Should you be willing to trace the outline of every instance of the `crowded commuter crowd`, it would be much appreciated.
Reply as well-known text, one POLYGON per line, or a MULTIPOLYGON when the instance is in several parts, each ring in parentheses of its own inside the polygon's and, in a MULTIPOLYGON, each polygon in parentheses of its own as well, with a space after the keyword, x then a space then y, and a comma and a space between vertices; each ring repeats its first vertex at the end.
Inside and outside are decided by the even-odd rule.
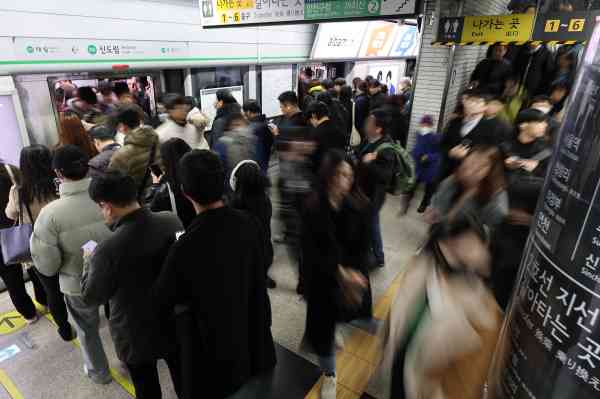
POLYGON ((429 236, 411 264, 389 318, 382 368, 391 374, 391 398, 422 397, 442 389, 449 398, 474 398, 483 385, 503 311, 507 306, 561 117, 573 82, 580 49, 576 45, 554 48, 534 44, 521 47, 491 46, 488 57, 478 64, 449 121, 439 124, 433 115, 425 115, 409 140, 409 123, 413 93, 409 79, 390 96, 387 86, 374 78, 316 80, 309 68, 302 70, 298 92, 288 91, 278 97, 282 116, 267 120, 256 99, 239 104, 227 89, 216 92, 216 117, 210 122, 192 98, 170 93, 162 98, 159 117, 152 119, 143 94, 104 81, 100 89, 74 88, 71 100, 61 102, 59 144, 53 148, 32 144, 21 151, 19 168, 6 165, 0 173, 3 206, 2 227, 31 225, 30 240, 3 253, 13 254, 0 269, 14 306, 30 324, 40 317, 24 286, 23 268, 27 269, 38 302, 49 309, 65 342, 80 338, 84 374, 95 384, 109 384, 112 379, 99 328, 99 308, 104 310, 119 360, 127 367, 138 398, 161 398, 156 362, 165 359, 179 398, 228 397, 252 378, 275 368, 276 360, 271 328, 271 307, 267 291, 278 285, 268 274, 273 261, 273 242, 285 245, 298 273, 297 293, 306 300, 307 312, 303 348, 317 354, 324 375, 321 398, 336 398, 336 347, 344 346, 335 330, 338 323, 373 319, 369 273, 386 265, 380 217, 387 195, 401 195, 398 224, 416 196, 422 198, 417 210, 431 227, 429 236), (283 230, 278 238, 271 235, 272 193, 277 195, 283 230), (278 165, 278 175, 271 181, 270 165, 278 165), (451 385, 450 372, 465 378, 451 385))

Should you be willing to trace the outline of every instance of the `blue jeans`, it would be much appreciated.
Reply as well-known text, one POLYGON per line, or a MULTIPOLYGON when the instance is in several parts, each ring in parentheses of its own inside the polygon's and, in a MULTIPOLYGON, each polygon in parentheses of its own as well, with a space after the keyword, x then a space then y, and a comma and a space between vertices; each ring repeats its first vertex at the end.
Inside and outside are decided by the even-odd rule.
POLYGON ((385 263, 385 259, 383 247, 383 243, 381 230, 379 210, 374 212, 372 223, 372 242, 371 244, 376 263, 380 265, 385 263))

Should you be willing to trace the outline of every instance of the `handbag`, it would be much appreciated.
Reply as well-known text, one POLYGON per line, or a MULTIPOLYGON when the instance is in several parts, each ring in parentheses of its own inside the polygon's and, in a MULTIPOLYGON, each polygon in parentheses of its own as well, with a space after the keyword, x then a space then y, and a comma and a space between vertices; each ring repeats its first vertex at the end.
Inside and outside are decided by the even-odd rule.
POLYGON ((355 120, 356 106, 355 102, 353 102, 352 111, 352 129, 350 137, 350 146, 355 147, 359 146, 361 144, 362 140, 361 136, 355 125, 355 120))
POLYGON ((345 312, 354 311, 362 305, 365 291, 367 287, 365 283, 365 278, 358 272, 342 266, 338 265, 336 277, 338 284, 338 290, 337 300, 338 310, 345 312))
MULTIPOLYGON (((23 222, 23 206, 22 193, 19 191, 19 218, 12 227, 0 230, 0 246, 4 263, 8 265, 18 264, 32 261, 30 246, 30 241, 33 231, 33 224, 23 222)), ((31 222, 33 218, 28 204, 24 204, 31 222)))

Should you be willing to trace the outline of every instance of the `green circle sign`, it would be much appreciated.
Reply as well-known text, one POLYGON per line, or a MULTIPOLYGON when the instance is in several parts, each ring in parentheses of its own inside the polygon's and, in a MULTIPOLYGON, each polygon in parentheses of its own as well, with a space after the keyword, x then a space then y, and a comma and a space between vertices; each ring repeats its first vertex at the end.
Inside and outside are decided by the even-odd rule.
POLYGON ((33 53, 34 51, 34 50, 33 46, 28 46, 27 45, 26 50, 29 53, 33 53))
POLYGON ((377 14, 379 10, 379 1, 375 0, 371 0, 370 2, 369 0, 367 7, 369 15, 370 14, 377 14))
POLYGON ((92 44, 87 47, 87 50, 89 54, 94 55, 97 53, 97 48, 96 46, 92 44))

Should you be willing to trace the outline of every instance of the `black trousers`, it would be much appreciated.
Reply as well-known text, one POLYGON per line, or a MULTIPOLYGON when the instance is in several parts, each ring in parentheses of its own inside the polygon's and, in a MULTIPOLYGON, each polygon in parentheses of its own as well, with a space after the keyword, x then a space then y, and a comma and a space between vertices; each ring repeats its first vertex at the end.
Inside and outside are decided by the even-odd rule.
MULTIPOLYGON (((140 364, 134 364, 126 363, 130 373, 131 379, 135 389, 137 399, 162 399, 162 394, 157 367, 157 360, 140 364)), ((183 397, 181 391, 181 371, 180 360, 177 354, 171 354, 163 358, 169 367, 169 371, 178 397, 183 397)))
POLYGON ((47 297, 47 305, 53 318, 58 327, 59 335, 65 340, 69 340, 73 337, 71 335, 72 333, 71 326, 68 320, 68 313, 64 299, 64 296, 60 290, 59 280, 59 276, 57 275, 50 277, 45 276, 32 268, 33 274, 35 274, 43 286, 47 297))
MULTIPOLYGON (((26 290, 22 265, 5 265, 0 254, 0 277, 3 280, 15 309, 26 319, 31 319, 35 317, 37 312, 33 302, 26 290)), ((47 302, 46 294, 44 289, 32 267, 29 273, 33 285, 36 301, 45 306, 47 302)))

